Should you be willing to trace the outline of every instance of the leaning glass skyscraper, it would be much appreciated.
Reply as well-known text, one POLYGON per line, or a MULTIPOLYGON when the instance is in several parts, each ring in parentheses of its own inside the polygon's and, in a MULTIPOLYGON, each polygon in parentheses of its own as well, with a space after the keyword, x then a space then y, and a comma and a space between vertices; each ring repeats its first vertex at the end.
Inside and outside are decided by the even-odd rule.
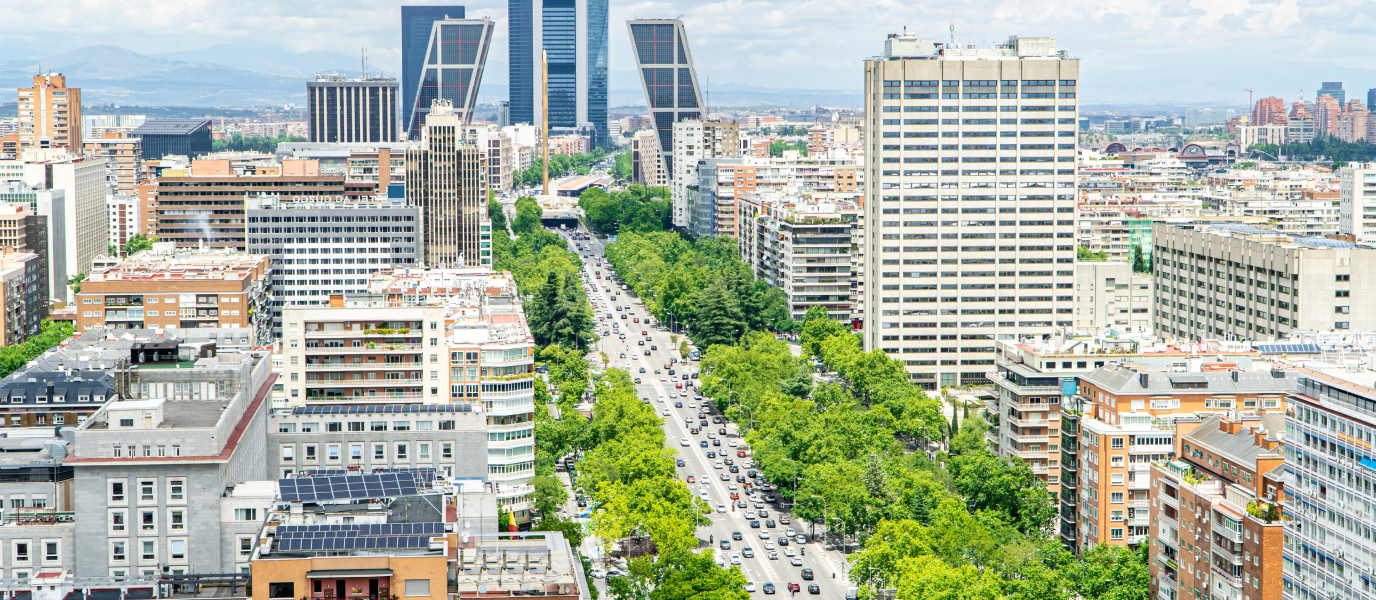
POLYGON ((402 121, 404 127, 411 122, 413 109, 416 105, 416 96, 419 86, 430 40, 433 22, 447 18, 454 19, 465 19, 465 7, 451 6, 401 6, 402 26, 401 38, 402 44, 402 121))
POLYGON ((509 0, 510 122, 541 124, 546 101, 549 108, 550 127, 554 132, 587 132, 599 146, 606 143, 608 133, 607 122, 609 8, 608 0, 509 0), (547 52, 549 64, 548 95, 542 93, 541 51, 547 52))

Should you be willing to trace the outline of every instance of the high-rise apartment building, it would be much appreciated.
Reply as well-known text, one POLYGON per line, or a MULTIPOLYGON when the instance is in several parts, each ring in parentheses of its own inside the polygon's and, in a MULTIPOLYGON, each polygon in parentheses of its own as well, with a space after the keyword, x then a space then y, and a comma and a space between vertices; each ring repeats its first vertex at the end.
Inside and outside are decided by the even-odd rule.
POLYGON ((285 197, 275 194, 248 197, 246 201, 247 245, 249 254, 270 256, 272 268, 268 280, 273 291, 272 312, 274 338, 281 335, 281 313, 284 308, 327 306, 331 295, 366 292, 369 277, 373 272, 390 270, 394 267, 418 267, 421 261, 420 215, 417 207, 405 205, 401 199, 363 197, 342 201, 285 197), (321 235, 297 234, 298 225, 309 231, 315 223, 332 225, 318 228, 321 235))
POLYGON ((1376 384, 1371 371, 1351 372, 1345 368, 1297 369, 1298 387, 1287 398, 1285 446, 1283 576, 1282 597, 1286 600, 1313 598, 1371 599, 1372 595, 1370 571, 1375 565, 1371 509, 1376 500, 1376 483, 1373 479, 1372 439, 1376 434, 1376 384))
POLYGON ((667 164, 672 166, 672 176, 669 181, 673 224, 684 229, 690 225, 689 207, 698 181, 697 168, 700 160, 718 158, 733 158, 741 155, 739 124, 735 122, 703 121, 690 119, 673 124, 673 149, 670 160, 667 164))
POLYGON ((420 208, 425 265, 434 268, 451 268, 467 266, 488 266, 492 265, 491 222, 487 216, 487 189, 483 165, 483 150, 467 137, 460 117, 446 102, 434 105, 421 131, 421 147, 408 150, 406 155, 407 183, 405 192, 407 203, 420 208))
POLYGON ((631 182, 649 187, 657 187, 666 186, 668 182, 668 177, 664 167, 663 153, 660 148, 658 137, 653 131, 643 130, 637 132, 633 137, 631 143, 631 157, 632 169, 631 182))
POLYGON ((1376 111, 1376 88, 1368 89, 1367 96, 1366 107, 1368 111, 1376 111))
POLYGON ((23 152, 16 160, 0 160, 0 177, 23 183, 21 188, 13 189, 23 197, 0 198, 12 202, 28 202, 37 213, 48 217, 48 229, 51 239, 48 257, 52 275, 50 282, 54 298, 67 298, 67 278, 89 272, 95 258, 108 249, 106 162, 104 158, 75 156, 63 150, 30 149, 23 152))
POLYGON ((84 155, 106 159, 106 183, 110 193, 116 194, 133 195, 140 179, 141 139, 134 137, 126 137, 109 132, 97 137, 85 136, 83 146, 84 155))
POLYGON ((1182 422, 1209 416, 1237 413, 1263 416, 1284 414, 1283 398, 1295 388, 1296 376, 1288 371, 1249 371, 1151 372, 1123 365, 1108 365, 1081 377, 1075 396, 1062 396, 1060 432, 1061 481, 1060 508, 1062 542, 1079 552, 1101 544, 1132 546, 1149 539, 1153 464, 1178 455, 1174 437, 1182 422))
POLYGON ((987 334, 1008 338, 1044 334, 1072 325, 1075 247, 1078 60, 1057 49, 1053 38, 1013 38, 992 48, 937 48, 935 42, 907 34, 888 37, 883 55, 866 61, 865 236, 865 345, 904 360, 914 382, 926 388, 982 382, 995 357, 987 334))
POLYGON ((399 109, 398 86, 396 79, 374 76, 351 80, 335 75, 317 75, 316 80, 306 82, 308 138, 310 142, 398 142, 399 109))
MULTIPOLYGON (((453 5, 445 6, 401 6, 402 75, 401 82, 401 125, 407 137, 411 135, 408 124, 412 122, 414 108, 417 106, 417 97, 428 55, 432 45, 433 23, 440 20, 465 18, 465 7, 453 5)), ((424 106, 429 107, 430 102, 426 102, 424 106)))
POLYGON ((1308 104, 1300 99, 1293 103, 1290 111, 1286 119, 1287 131, 1286 139, 1290 142, 1309 143, 1318 133, 1316 129, 1316 119, 1308 104))
POLYGON ((635 19, 627 22, 642 86, 667 167, 672 177, 678 174, 671 159, 678 149, 674 137, 676 123, 687 120, 702 120, 707 109, 694 67, 684 25, 680 19, 635 19))
POLYGON ((1314 118, 1314 130, 1316 136, 1336 134, 1337 120, 1342 108, 1340 101, 1331 96, 1325 95, 1318 95, 1311 110, 1314 118))
POLYGON ((1335 99, 1336 103, 1341 106, 1346 103, 1345 94, 1342 82, 1322 82, 1316 94, 1316 97, 1327 96, 1335 99))
POLYGON ((1250 120, 1250 125, 1285 125, 1287 121, 1284 102, 1280 97, 1267 97, 1257 101, 1250 120))
POLYGON ((19 136, 17 150, 32 148, 53 148, 62 147, 74 154, 80 154, 82 150, 81 88, 67 88, 65 75, 48 73, 34 76, 32 88, 18 88, 19 136))
MULTIPOLYGON (((41 302, 39 321, 49 316, 49 300, 53 298, 50 280, 52 273, 49 261, 51 240, 48 234, 48 217, 37 213, 31 203, 0 200, 0 251, 15 254, 30 253, 35 254, 38 266, 37 294, 41 302)), ((0 199, 17 195, 26 195, 22 192, 12 195, 9 189, 0 185, 0 199)))
POLYGON ((584 132, 594 139, 594 146, 605 147, 608 142, 608 100, 609 0, 508 0, 510 115, 512 123, 542 124, 544 107, 548 104, 550 133, 584 132), (546 94, 543 78, 542 51, 548 54, 548 88, 546 94))
POLYGON ((460 117, 461 123, 468 123, 475 109, 484 66, 495 25, 493 21, 486 19, 445 18, 432 21, 428 46, 424 52, 418 79, 406 84, 414 86, 409 96, 414 103, 406 108, 406 134, 409 139, 418 139, 434 104, 443 101, 460 117))
POLYGON ((8 347, 23 343, 31 336, 39 333, 41 321, 48 315, 48 302, 46 284, 46 264, 36 253, 15 251, 4 247, 0 252, 0 347, 8 347))
POLYGON ((1328 238, 1296 237, 1254 226, 1229 224, 1211 226, 1157 223, 1152 227, 1153 269, 1156 278, 1153 331, 1160 336, 1193 340, 1217 338, 1261 340, 1293 331, 1376 330, 1376 249, 1328 238))
POLYGON ((211 153, 211 119, 149 119, 134 129, 131 135, 141 139, 140 151, 143 160, 158 160, 169 155, 178 155, 193 159, 201 155, 211 153))
POLYGON ((108 195, 106 201, 109 245, 116 249, 116 253, 106 253, 115 254, 121 251, 134 235, 142 233, 138 228, 139 223, 137 201, 137 196, 119 194, 108 195))
POLYGON ((1357 163, 1353 162, 1339 169, 1339 217, 1338 234, 1346 236, 1352 236, 1356 242, 1366 244, 1376 244, 1376 163, 1357 163))
POLYGON ((791 317, 800 321, 811 307, 821 307, 834 320, 849 322, 855 312, 852 285, 859 276, 853 269, 852 258, 856 252, 861 211, 857 203, 764 193, 741 195, 737 200, 741 211, 737 241, 742 261, 750 265, 755 277, 784 292, 791 317))

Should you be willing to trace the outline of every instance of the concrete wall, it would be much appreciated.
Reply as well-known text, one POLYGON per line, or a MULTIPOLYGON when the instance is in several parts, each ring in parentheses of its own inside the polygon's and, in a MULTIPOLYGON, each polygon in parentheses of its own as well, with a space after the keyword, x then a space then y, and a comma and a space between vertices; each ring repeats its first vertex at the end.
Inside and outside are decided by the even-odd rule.
POLYGON ((296 471, 315 468, 343 468, 360 463, 365 473, 380 467, 432 467, 454 477, 487 479, 487 431, 482 415, 478 413, 379 413, 347 415, 271 415, 266 447, 269 478, 284 477, 287 470, 296 471), (363 444, 363 459, 361 463, 350 460, 350 447, 354 444, 363 444), (327 445, 339 444, 341 460, 328 461, 327 445), (456 428, 452 430, 435 430, 440 420, 457 420, 456 428), (323 432, 325 421, 341 422, 341 432, 323 432), (300 431, 302 421, 317 423, 318 432, 308 433, 300 431), (393 422, 406 421, 413 429, 409 431, 393 431, 393 422), (388 431, 370 431, 372 422, 387 422, 388 431), (384 444, 384 457, 381 461, 374 458, 375 444, 384 444), (349 431, 347 421, 361 422, 366 431, 349 431), (407 459, 397 459, 397 445, 407 444, 407 459), (443 458, 442 449, 445 442, 453 445, 453 457, 443 458), (433 422, 430 430, 418 431, 414 429, 421 420, 433 422), (306 461, 306 446, 315 446, 316 460, 306 461), (284 433, 279 431, 282 424, 296 424, 296 432, 284 433), (421 444, 429 444, 429 458, 421 458, 421 444), (291 448, 292 460, 286 461, 283 456, 285 448, 291 448))

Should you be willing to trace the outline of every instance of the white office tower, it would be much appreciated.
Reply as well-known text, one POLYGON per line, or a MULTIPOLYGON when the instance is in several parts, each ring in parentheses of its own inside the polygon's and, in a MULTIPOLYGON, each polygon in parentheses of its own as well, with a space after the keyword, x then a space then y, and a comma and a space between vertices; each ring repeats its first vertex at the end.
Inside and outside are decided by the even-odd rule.
POLYGON ((912 380, 928 389, 983 381, 994 362, 995 340, 1047 334, 1073 325, 1075 262, 1077 84, 1079 61, 1056 49, 1053 38, 1014 38, 990 48, 938 43, 906 34, 888 36, 883 55, 866 61, 865 292, 869 315, 864 324, 865 345, 905 361, 912 380))
POLYGON ((1367 244, 1376 243, 1376 163, 1350 163, 1340 169, 1339 235, 1354 236, 1354 242, 1367 244))

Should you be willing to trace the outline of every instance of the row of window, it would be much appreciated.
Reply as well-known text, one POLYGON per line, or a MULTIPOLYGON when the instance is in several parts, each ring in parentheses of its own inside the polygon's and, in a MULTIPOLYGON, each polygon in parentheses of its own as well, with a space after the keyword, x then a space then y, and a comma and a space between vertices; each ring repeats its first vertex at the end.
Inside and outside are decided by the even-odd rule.
MULTIPOLYGON (((11 539, 10 546, 9 566, 29 566, 34 565, 36 559, 41 561, 41 565, 61 565, 61 540, 41 540, 35 543, 32 539, 16 540, 11 539), (41 549, 41 554, 35 556, 33 552, 34 547, 41 549)), ((28 572, 15 571, 15 578, 22 581, 28 577, 28 572)))
MULTIPOLYGON (((153 563, 162 561, 183 563, 187 562, 187 548, 188 540, 184 538, 174 538, 168 540, 166 556, 160 558, 158 552, 159 540, 153 539, 140 539, 135 542, 136 554, 133 559, 140 563, 153 563)), ((129 540, 110 540, 109 555, 111 563, 130 563, 129 540)))
MULTIPOLYGON (((320 462, 320 458, 317 452, 319 445, 307 443, 299 446, 302 451, 299 462, 312 463, 320 462)), ((280 444, 281 463, 298 463, 297 444, 280 444)), ((416 442, 416 459, 421 461, 434 460, 432 454, 433 442, 416 442)), ((325 461, 330 462, 340 462, 343 444, 330 443, 325 445, 325 461)), ((397 442, 391 444, 394 449, 393 459, 398 460, 410 460, 410 442, 397 442)), ((376 442, 372 444, 371 460, 388 460, 388 442, 376 442)), ((348 448, 350 461, 359 462, 364 460, 365 443, 351 443, 348 448)), ((454 459, 454 442, 439 442, 439 459, 450 460, 454 459)))
MULTIPOLYGON (((155 478, 137 479, 133 492, 138 504, 158 504, 158 480, 155 478)), ((128 504, 130 493, 128 478, 112 478, 107 480, 109 494, 108 499, 110 505, 128 504)), ((186 504, 186 478, 174 477, 166 479, 166 504, 186 504)), ((120 446, 115 446, 117 452, 120 446)))
MULTIPOLYGON (((130 511, 122 509, 110 509, 108 515, 108 530, 111 535, 126 535, 131 529, 143 534, 157 534, 160 530, 158 517, 160 509, 141 509, 132 512, 132 524, 130 511)), ((162 530, 166 532, 186 532, 187 509, 181 508, 174 508, 165 510, 165 521, 162 525, 162 530)), ((256 521, 256 518, 245 518, 240 520, 256 521)), ((245 510, 256 511, 256 509, 237 509, 241 511, 245 510)), ((236 518, 243 515, 236 512, 236 518)))
MULTIPOLYGON (((278 427, 278 433, 296 433, 299 425, 300 432, 305 433, 330 432, 343 432, 347 426, 347 431, 353 432, 372 431, 379 432, 388 430, 388 421, 373 421, 369 422, 359 421, 326 421, 322 422, 308 421, 301 422, 279 422, 278 427)), ((415 426, 414 431, 430 431, 435 430, 448 431, 456 429, 456 420, 439 420, 436 428, 436 421, 428 420, 417 420, 415 426)), ((391 421, 391 431, 412 431, 412 421, 391 421)))

